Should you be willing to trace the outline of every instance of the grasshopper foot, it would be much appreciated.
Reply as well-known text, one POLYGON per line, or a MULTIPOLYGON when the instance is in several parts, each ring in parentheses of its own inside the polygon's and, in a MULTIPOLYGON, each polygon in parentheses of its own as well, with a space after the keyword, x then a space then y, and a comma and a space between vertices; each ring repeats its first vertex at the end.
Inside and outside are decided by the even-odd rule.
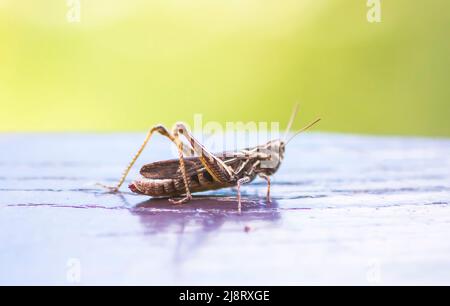
POLYGON ((176 205, 183 204, 187 202, 192 199, 192 195, 191 194, 187 194, 189 195, 185 195, 187 196, 179 200, 171 199, 173 198, 169 199, 169 202, 176 205))
POLYGON ((95 184, 103 188, 108 190, 110 192, 114 193, 119 192, 119 189, 115 186, 110 186, 99 183, 95 184))

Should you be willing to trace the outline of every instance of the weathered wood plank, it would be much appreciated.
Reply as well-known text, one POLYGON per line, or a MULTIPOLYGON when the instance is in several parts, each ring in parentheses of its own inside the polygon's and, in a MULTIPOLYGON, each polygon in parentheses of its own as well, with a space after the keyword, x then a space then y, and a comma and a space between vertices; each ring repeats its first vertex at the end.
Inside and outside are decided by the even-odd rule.
MULTIPOLYGON (((273 181, 274 203, 268 207, 264 201, 265 185, 261 180, 242 188, 246 197, 242 214, 237 213, 232 188, 199 196, 193 203, 181 207, 169 205, 166 200, 153 200, 126 192, 120 195, 106 193, 95 185, 96 181, 113 184, 142 138, 142 134, 29 134, 0 134, 0 284, 70 284, 77 281, 73 277, 74 262, 81 265, 81 284, 279 284, 330 283, 334 284, 401 283, 427 284, 438 283, 450 284, 450 141, 445 139, 352 136, 310 133, 294 140, 288 148, 285 162, 273 181)), ((167 141, 156 138, 138 164, 168 157, 167 141)), ((137 175, 137 167, 129 178, 137 175)))

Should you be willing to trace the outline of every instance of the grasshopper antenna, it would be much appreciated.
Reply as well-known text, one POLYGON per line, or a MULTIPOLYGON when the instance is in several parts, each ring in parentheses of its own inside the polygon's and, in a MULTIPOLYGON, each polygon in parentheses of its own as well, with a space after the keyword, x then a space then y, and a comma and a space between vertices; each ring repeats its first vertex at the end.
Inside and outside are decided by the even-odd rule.
POLYGON ((299 134, 307 130, 321 120, 321 118, 319 118, 317 119, 303 128, 298 131, 294 133, 294 135, 289 138, 285 144, 286 145, 295 137, 299 134))
POLYGON ((288 125, 285 132, 283 139, 285 141, 288 135, 294 121, 298 112, 299 104, 300 103, 296 103, 294 106, 293 110, 291 114, 291 116, 289 120, 288 125))

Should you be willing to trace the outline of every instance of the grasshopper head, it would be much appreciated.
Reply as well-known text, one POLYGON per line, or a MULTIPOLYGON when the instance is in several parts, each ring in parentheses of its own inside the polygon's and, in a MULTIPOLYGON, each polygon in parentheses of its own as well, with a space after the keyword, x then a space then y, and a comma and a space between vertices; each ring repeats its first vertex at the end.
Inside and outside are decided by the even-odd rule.
POLYGON ((319 121, 321 119, 317 119, 300 130, 296 132, 288 139, 287 138, 298 111, 298 104, 296 104, 293 111, 286 130, 284 140, 278 139, 272 140, 268 142, 264 145, 258 147, 258 151, 264 152, 271 157, 267 160, 261 160, 261 161, 256 170, 257 173, 261 173, 265 174, 269 176, 274 174, 278 170, 280 165, 284 158, 285 148, 290 141, 296 136, 304 131, 308 129, 319 121))
POLYGON ((276 140, 272 140, 266 143, 265 146, 266 150, 268 150, 271 154, 275 155, 279 158, 280 162, 283 160, 285 151, 285 143, 283 140, 277 139, 276 140))
POLYGON ((258 167, 257 172, 266 174, 267 175, 273 175, 279 168, 284 158, 285 144, 283 140, 275 139, 277 140, 272 140, 263 145, 259 149, 259 151, 265 153, 271 157, 267 160, 262 160, 258 167))

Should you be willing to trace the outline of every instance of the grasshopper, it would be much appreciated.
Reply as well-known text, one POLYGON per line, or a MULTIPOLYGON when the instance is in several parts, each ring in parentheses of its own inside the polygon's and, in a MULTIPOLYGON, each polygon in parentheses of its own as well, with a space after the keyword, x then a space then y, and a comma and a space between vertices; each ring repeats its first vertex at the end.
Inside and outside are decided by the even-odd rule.
POLYGON ((115 187, 106 187, 116 193, 124 182, 129 172, 149 141, 152 135, 156 132, 170 139, 177 147, 178 159, 159 161, 144 165, 140 170, 141 178, 133 182, 128 186, 131 191, 138 194, 148 195, 154 197, 169 197, 169 201, 174 204, 186 203, 193 198, 191 193, 237 186, 237 199, 239 212, 241 208, 241 200, 240 189, 241 185, 251 182, 258 176, 267 181, 267 202, 270 203, 270 178, 279 168, 283 160, 286 146, 295 136, 309 128, 321 119, 316 120, 297 132, 286 142, 286 138, 298 111, 298 105, 296 105, 289 120, 284 139, 274 139, 262 145, 231 152, 212 153, 195 138, 191 134, 183 123, 177 123, 171 133, 162 125, 157 125, 149 130, 142 144, 126 168, 118 183, 115 187), (188 141, 189 145, 181 139, 180 134, 188 141), (174 197, 181 197, 179 200, 174 197))

